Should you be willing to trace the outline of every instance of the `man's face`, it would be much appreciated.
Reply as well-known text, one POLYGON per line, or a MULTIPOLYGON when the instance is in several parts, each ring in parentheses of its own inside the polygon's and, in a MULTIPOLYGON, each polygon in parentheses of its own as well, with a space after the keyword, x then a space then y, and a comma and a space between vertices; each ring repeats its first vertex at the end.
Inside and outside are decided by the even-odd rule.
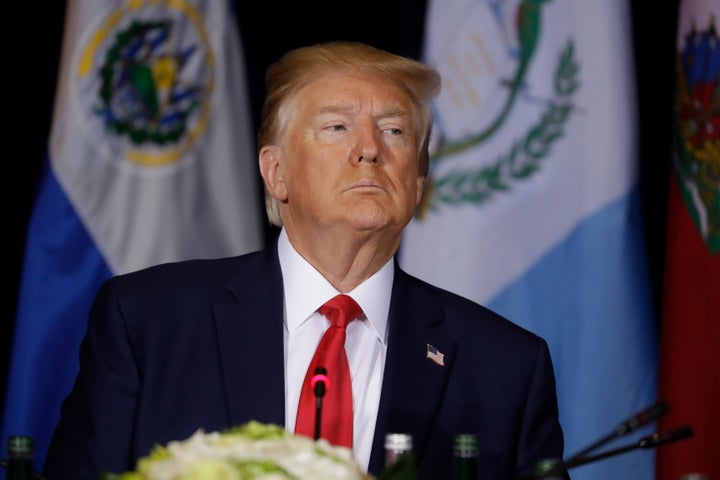
MULTIPOLYGON (((286 202, 282 207, 283 222, 286 226, 318 232, 330 228, 349 228, 360 231, 383 231, 398 235, 410 219, 421 197, 423 178, 418 175, 416 134, 411 102, 406 93, 392 81, 369 75, 332 72, 322 75, 301 89, 292 101, 288 113, 286 129, 278 144, 261 150, 261 169, 265 160, 274 165, 271 193, 282 202, 286 202)), ((263 172, 266 182, 269 176, 263 172)))

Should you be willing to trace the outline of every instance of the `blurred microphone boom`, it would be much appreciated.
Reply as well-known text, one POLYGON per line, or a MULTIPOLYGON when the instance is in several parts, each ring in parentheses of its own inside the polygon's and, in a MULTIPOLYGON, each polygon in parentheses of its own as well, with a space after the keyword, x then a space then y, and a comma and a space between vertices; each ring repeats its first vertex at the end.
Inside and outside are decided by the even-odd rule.
POLYGON ((615 431, 616 436, 622 436, 648 424, 657 419, 669 411, 669 407, 665 401, 659 401, 647 409, 646 409, 638 413, 618 426, 615 431))
POLYGON ((668 432, 660 433, 655 433, 649 436, 643 438, 638 442, 639 448, 654 448, 680 440, 692 437, 694 432, 691 426, 682 426, 668 432))
POLYGON ((564 467, 568 469, 610 457, 636 449, 647 449, 654 448, 688 438, 693 437, 693 429, 689 426, 682 426, 668 432, 656 433, 641 439, 635 443, 607 451, 591 456, 587 456, 564 462, 564 467))
POLYGON ((535 480, 546 479, 555 475, 564 475, 569 469, 611 457, 637 449, 647 449, 654 448, 688 438, 693 437, 693 430, 691 426, 682 426, 667 432, 653 434, 643 438, 634 443, 617 448, 609 450, 593 455, 579 457, 575 456, 571 459, 566 460, 559 463, 552 468, 540 475, 532 475, 521 477, 517 480, 535 480))
POLYGON ((664 401, 661 400, 637 413, 627 420, 621 423, 615 430, 578 452, 568 459, 568 461, 573 461, 584 456, 610 441, 636 430, 641 427, 645 426, 662 416, 669 411, 669 405, 664 401))

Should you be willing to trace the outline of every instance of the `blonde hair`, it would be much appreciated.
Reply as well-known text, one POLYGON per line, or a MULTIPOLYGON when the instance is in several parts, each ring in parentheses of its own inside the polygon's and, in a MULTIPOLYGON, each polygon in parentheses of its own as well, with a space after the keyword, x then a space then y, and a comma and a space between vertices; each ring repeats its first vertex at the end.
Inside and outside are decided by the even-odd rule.
MULTIPOLYGON (((289 51, 268 69, 266 76, 266 94, 261 113, 261 118, 258 136, 258 149, 277 142, 285 127, 288 114, 284 110, 297 92, 320 74, 330 70, 345 70, 372 74, 391 79, 407 92, 413 106, 417 128, 419 172, 423 177, 427 175, 429 166, 429 156, 428 147, 432 125, 430 102, 439 93, 441 81, 439 73, 434 69, 416 60, 390 53, 363 43, 342 41, 334 41, 299 48, 289 51)), ((278 202, 265 189, 266 211, 271 224, 282 226, 278 202)))

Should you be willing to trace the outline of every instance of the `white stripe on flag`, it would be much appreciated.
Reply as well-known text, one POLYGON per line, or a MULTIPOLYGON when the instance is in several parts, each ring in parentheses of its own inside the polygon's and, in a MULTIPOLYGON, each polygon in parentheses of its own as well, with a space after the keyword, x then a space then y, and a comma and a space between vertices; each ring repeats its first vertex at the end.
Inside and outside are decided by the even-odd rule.
MULTIPOLYGON (((637 196, 636 120, 629 6, 621 0, 579 2, 560 0, 550 2, 430 0, 426 25, 425 56, 443 75, 443 90, 436 104, 431 167, 424 204, 406 230, 400 252, 400 263, 411 273, 488 306, 548 339, 555 365, 561 420, 566 436, 566 454, 572 454, 608 433, 632 413, 654 403, 656 379, 656 345, 637 196)), ((654 471, 653 452, 643 452, 582 467, 572 474, 575 480, 618 478, 653 479, 654 471)))
POLYGON ((54 172, 112 270, 118 274, 156 263, 190 258, 223 256, 241 253, 261 246, 260 215, 254 144, 240 41, 229 5, 225 2, 134 3, 85 1, 74 3, 64 42, 63 62, 51 135, 51 159, 54 172), (143 59, 137 67, 122 70, 122 63, 143 59), (111 78, 102 74, 103 69, 113 71, 111 78), (119 32, 132 38, 126 44, 119 32), (156 104, 157 113, 147 113, 156 104))
POLYGON ((70 390, 78 368, 78 351, 92 299, 102 281, 112 275, 168 261, 240 254, 262 247, 261 207, 257 190, 257 171, 242 52, 234 16, 228 4, 220 1, 146 2, 79 0, 68 2, 62 55, 49 148, 49 156, 30 223, 17 311, 1 435, 24 434, 35 437, 35 463, 41 468, 53 429, 58 420, 61 402, 70 390))

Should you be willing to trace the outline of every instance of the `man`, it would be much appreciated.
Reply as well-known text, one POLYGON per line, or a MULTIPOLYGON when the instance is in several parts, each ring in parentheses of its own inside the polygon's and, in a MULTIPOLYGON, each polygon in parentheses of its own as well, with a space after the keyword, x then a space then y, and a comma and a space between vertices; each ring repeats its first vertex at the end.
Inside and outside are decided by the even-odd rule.
POLYGON ((155 267, 109 280, 99 289, 81 351, 81 372, 65 404, 44 468, 49 479, 97 479, 100 472, 128 470, 156 444, 187 438, 199 427, 211 432, 254 420, 282 425, 292 432, 300 422, 298 408, 305 376, 328 320, 317 310, 328 300, 344 292, 362 308, 348 326, 345 347, 352 379, 351 444, 359 465, 376 475, 384 468, 383 438, 390 432, 411 433, 420 479, 449 478, 452 460, 452 438, 460 432, 479 435, 479 468, 484 478, 510 478, 529 473, 540 459, 563 456, 563 437, 558 417, 553 369, 545 341, 479 305, 405 274, 394 260, 403 231, 419 202, 428 168, 428 143, 431 126, 429 103, 441 87, 437 72, 421 63, 357 43, 333 42, 292 50, 269 70, 259 137, 259 164, 265 187, 268 218, 282 228, 278 240, 262 251, 234 258, 189 261, 155 267))

